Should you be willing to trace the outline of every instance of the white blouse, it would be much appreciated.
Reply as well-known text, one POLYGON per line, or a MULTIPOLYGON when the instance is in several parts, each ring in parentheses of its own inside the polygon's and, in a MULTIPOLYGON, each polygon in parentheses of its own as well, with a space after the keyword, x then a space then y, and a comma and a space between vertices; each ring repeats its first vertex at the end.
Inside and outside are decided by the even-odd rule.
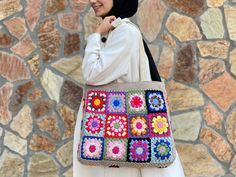
MULTIPOLYGON (((87 40, 87 45, 85 50, 85 54, 82 65, 83 76, 87 84, 92 85, 103 85, 114 81, 117 82, 130 82, 141 81, 141 77, 140 73, 145 71, 141 70, 141 68, 145 68, 146 74, 144 80, 151 81, 148 60, 146 54, 140 59, 140 48, 142 40, 142 36, 138 28, 127 20, 126 18, 124 23, 121 24, 108 34, 107 40, 105 44, 101 43, 101 35, 97 33, 94 33, 89 36, 87 40), (140 67, 141 63, 146 66, 140 67)), ((184 177, 183 171, 177 152, 177 157, 173 164, 167 168, 162 169, 158 168, 111 168, 100 166, 89 166, 81 164, 77 159, 77 150, 80 138, 80 130, 83 110, 81 105, 77 116, 77 120, 74 135, 73 158, 73 177, 184 177)))
MULTIPOLYGON (((85 54, 82 66, 82 70, 84 78, 87 84, 92 85, 100 85, 109 83, 116 80, 118 82, 133 82, 141 80, 139 71, 140 63, 139 55, 140 41, 142 38, 141 34, 137 27, 130 22, 124 22, 109 33, 107 40, 104 46, 102 46, 101 35, 97 33, 92 34, 88 37, 87 46, 85 50, 85 54)), ((146 66, 146 70, 149 71, 149 66, 147 58, 144 63, 146 66)), ((150 72, 148 72, 146 80, 150 81, 150 72)))

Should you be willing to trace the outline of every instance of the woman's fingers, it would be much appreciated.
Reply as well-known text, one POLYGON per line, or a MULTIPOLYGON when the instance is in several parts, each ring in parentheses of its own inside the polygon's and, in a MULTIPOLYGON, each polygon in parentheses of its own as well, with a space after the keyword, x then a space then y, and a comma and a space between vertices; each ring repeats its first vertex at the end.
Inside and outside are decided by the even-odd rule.
POLYGON ((111 23, 117 18, 114 16, 107 16, 109 17, 105 17, 104 20, 106 20, 110 23, 111 23))
POLYGON ((110 30, 114 28, 111 24, 116 18, 115 16, 107 16, 109 17, 105 17, 103 21, 100 25, 96 30, 95 32, 97 32, 101 34, 105 34, 109 32, 110 30))

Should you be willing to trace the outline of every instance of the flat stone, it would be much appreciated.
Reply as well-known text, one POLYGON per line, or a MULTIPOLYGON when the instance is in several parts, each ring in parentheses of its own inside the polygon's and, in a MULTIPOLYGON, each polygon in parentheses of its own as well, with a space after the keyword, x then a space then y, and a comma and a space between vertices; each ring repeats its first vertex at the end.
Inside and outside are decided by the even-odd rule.
POLYGON ((18 155, 14 154, 7 150, 4 150, 3 154, 1 155, 0 162, 0 171, 1 177, 23 177, 24 171, 24 159, 22 158, 18 155))
POLYGON ((73 158, 73 141, 71 141, 61 147, 58 151, 57 150, 56 156, 58 160, 62 165, 64 167, 66 167, 72 164, 73 158))
POLYGON ((0 99, 1 97, 0 106, 0 123, 4 125, 7 125, 12 119, 12 114, 9 110, 9 101, 12 94, 13 85, 11 83, 7 83, 5 84, 1 87, 0 88, 0 99))
POLYGON ((44 151, 51 152, 55 150, 55 142, 54 142, 48 138, 44 136, 40 135, 33 134, 32 139, 30 141, 29 148, 33 151, 44 151))
POLYGON ((210 102, 208 105, 204 107, 203 112, 203 116, 208 126, 212 126, 213 128, 220 129, 222 128, 223 116, 223 114, 218 111, 210 102))
POLYGON ((29 67, 31 71, 34 75, 34 76, 38 77, 40 73, 40 66, 39 55, 36 55, 34 56, 29 60, 27 62, 29 65, 29 67))
POLYGON ((186 176, 191 177, 204 177, 223 176, 225 173, 220 163, 214 159, 212 157, 205 146, 200 144, 195 145, 189 144, 178 144, 177 146, 177 150, 179 154, 184 170, 186 176))
POLYGON ((200 137, 201 141, 209 146, 218 159, 224 162, 228 162, 227 163, 230 161, 233 154, 233 151, 227 141, 219 134, 212 129, 210 128, 203 128, 201 131, 200 137), (219 143, 220 141, 220 145, 219 147, 219 143))
POLYGON ((223 5, 226 0, 207 0, 207 3, 208 7, 219 7, 223 5))
POLYGON ((75 56, 70 58, 65 58, 61 59, 58 61, 52 64, 52 68, 53 67, 66 75, 70 77, 79 83, 84 84, 85 82, 83 78, 81 66, 82 64, 82 60, 79 56, 75 56))
POLYGON ((229 170, 235 175, 233 176, 232 174, 232 177, 234 177, 236 174, 236 156, 234 156, 234 157, 230 165, 230 166, 229 170))
POLYGON ((174 65, 174 53, 173 49, 166 45, 164 45, 162 52, 160 56, 160 59, 158 65, 158 69, 160 76, 164 78, 165 79, 171 78, 170 77, 172 73, 172 69, 174 65))
POLYGON ((39 45, 40 51, 42 55, 42 59, 46 62, 47 62, 53 59, 58 56, 60 48, 61 42, 61 38, 60 34, 56 28, 55 29, 56 21, 53 19, 47 19, 40 23, 39 26, 38 35, 39 45))
POLYGON ((17 152, 18 153, 23 156, 27 154, 27 140, 25 140, 21 138, 18 136, 17 136, 11 132, 5 130, 5 133, 4 140, 3 144, 13 151, 17 152))
POLYGON ((138 24, 146 39, 150 42, 154 41, 160 31, 161 27, 163 23, 163 19, 165 15, 167 8, 163 1, 162 0, 156 1, 150 0, 146 0, 141 3, 141 4, 137 14, 137 20, 138 24))
POLYGON ((62 105, 60 104, 57 109, 58 112, 62 119, 63 119, 64 123, 65 129, 63 137, 65 140, 65 138, 69 138, 73 136, 74 132, 74 130, 76 122, 76 115, 74 111, 67 106, 66 105, 62 105))
POLYGON ((202 59, 201 57, 199 64, 200 68, 199 77, 199 81, 202 85, 203 84, 207 83, 215 78, 220 75, 222 75, 225 70, 225 66, 224 61, 217 59, 202 59))
POLYGON ((61 100, 68 105, 73 109, 77 111, 78 110, 82 99, 83 93, 83 88, 80 87, 73 82, 68 80, 66 80, 63 85, 62 90, 62 95, 61 100))
POLYGON ((148 47, 153 57, 155 63, 157 66, 158 61, 159 51, 160 50, 158 46, 154 45, 148 45, 148 47))
POLYGON ((52 115, 50 116, 45 116, 43 119, 39 120, 38 119, 37 125, 41 131, 48 133, 53 139, 58 140, 60 139, 60 131, 57 119, 57 116, 56 115, 52 115))
POLYGON ((9 35, 0 31, 0 48, 10 48, 8 47, 12 46, 13 42, 13 38, 9 35))
POLYGON ((26 138, 32 132, 33 128, 33 121, 31 115, 31 110, 29 106, 27 105, 25 105, 18 113, 13 119, 13 120, 10 126, 11 129, 19 133, 21 137, 26 138))
POLYGON ((86 7, 89 3, 89 1, 87 0, 70 0, 70 4, 73 12, 78 13, 80 13, 84 11, 86 7))
POLYGON ((65 176, 63 177, 73 177, 73 168, 71 167, 70 169, 66 171, 63 175, 65 176))
POLYGON ((18 86, 14 94, 14 96, 11 103, 13 111, 17 111, 18 109, 21 105, 23 101, 23 100, 27 94, 29 90, 33 87, 34 84, 33 81, 29 81, 25 83, 18 86))
POLYGON ((60 92, 63 82, 63 78, 55 74, 50 70, 49 69, 45 69, 45 70, 41 78, 40 79, 42 85, 46 91, 48 95, 51 99, 57 101, 55 102, 59 102, 60 96, 60 92))
POLYGON ((201 41, 197 42, 197 45, 199 50, 202 57, 208 57, 208 56, 220 58, 225 59, 227 58, 230 44, 228 41, 224 40, 218 40, 213 42, 209 41, 201 41))
POLYGON ((0 20, 2 20, 22 10, 22 6, 21 5, 20 0, 1 0, 0 3, 0 20))
POLYGON ((214 39, 223 38, 225 32, 223 24, 223 19, 221 11, 219 8, 209 8, 208 10, 204 12, 204 13, 201 17, 201 26, 205 35, 207 39, 214 39))
POLYGON ((29 35, 28 35, 25 37, 10 49, 16 54, 24 58, 28 57, 36 48, 36 46, 29 35))
POLYGON ((38 101, 42 96, 42 90, 41 90, 37 88, 35 88, 30 94, 29 92, 28 99, 30 101, 38 101))
POLYGON ((235 19, 236 13, 236 6, 225 6, 224 11, 225 12, 226 22, 227 26, 230 39, 236 41, 236 17, 235 19))
POLYGON ((233 154, 234 153, 229 144, 223 137, 212 129, 210 128, 202 128, 200 135, 200 138, 202 142, 210 147, 213 152, 219 160, 224 162, 229 163, 233 154), (219 143, 220 141, 220 145, 219 147, 219 143))
POLYGON ((227 137, 231 143, 234 147, 235 151, 236 149, 236 136, 235 131, 236 133, 236 126, 235 128, 236 122, 236 109, 235 109, 231 112, 230 112, 228 116, 225 124, 225 128, 227 135, 227 137))
POLYGON ((197 112, 190 112, 182 114, 176 115, 177 116, 172 116, 171 121, 172 119, 172 128, 174 139, 178 140, 189 141, 193 141, 197 140, 200 131, 201 125, 201 123, 202 119, 199 111, 195 111, 197 112))
POLYGON ((27 2, 24 12, 25 18, 30 30, 33 31, 34 31, 35 27, 36 26, 38 22, 40 17, 40 13, 42 2, 42 0, 26 0, 27 2))
POLYGON ((204 7, 205 1, 203 0, 190 0, 192 1, 187 0, 183 0, 179 1, 175 0, 166 0, 167 3, 168 1, 169 6, 171 6, 173 8, 188 14, 194 16, 198 16, 204 11, 204 7))
POLYGON ((181 81, 187 83, 193 83, 196 77, 196 59, 196 54, 195 50, 192 45, 188 44, 181 47, 177 54, 177 59, 174 72, 174 79, 178 81, 181 81))
POLYGON ((65 10, 66 6, 67 8, 68 2, 67 0, 46 0, 45 7, 45 14, 46 16, 52 14, 56 13, 60 11, 65 10))
POLYGON ((64 49, 64 53, 65 55, 69 55, 74 53, 79 52, 80 48, 80 38, 79 34, 72 34, 68 33, 65 38, 64 49))
POLYGON ((81 30, 81 28, 79 22, 79 15, 75 13, 60 13, 59 15, 58 13, 59 22, 60 26, 65 29, 70 31, 71 32, 77 32, 81 30))
POLYGON ((34 115, 37 117, 39 117, 43 116, 51 110, 53 106, 53 102, 50 100, 40 100, 33 108, 34 115))
POLYGON ((202 36, 198 27, 195 21, 191 18, 187 16, 181 15, 175 12, 171 13, 167 21, 166 26, 168 28, 169 32, 175 36, 182 42, 196 40, 198 40, 202 38, 202 36))
POLYGON ((4 22, 4 23, 6 26, 9 32, 14 36, 19 39, 20 39, 26 34, 27 30, 25 22, 25 19, 21 17, 15 17, 9 20, 5 21, 4 22))
POLYGON ((164 42, 166 44, 170 47, 174 49, 176 48, 176 42, 170 34, 166 32, 164 32, 161 36, 161 38, 164 42))
POLYGON ((200 92, 195 89, 176 82, 172 80, 166 85, 166 88, 168 96, 169 107, 171 111, 171 112, 183 110, 188 110, 190 109, 199 107, 204 105, 204 100, 203 96, 200 92), (189 99, 186 99, 187 98, 189 99))
POLYGON ((235 76, 236 74, 236 47, 234 50, 230 52, 230 70, 235 76))
POLYGON ((84 29, 84 37, 86 41, 87 39, 87 38, 90 34, 94 33, 94 32, 97 27, 102 21, 102 19, 95 16, 94 10, 91 7, 90 9, 86 15, 85 15, 83 23, 84 29))
POLYGON ((28 79, 30 78, 30 74, 28 70, 28 69, 23 61, 18 57, 14 55, 3 52, 0 52, 0 75, 5 78, 9 81, 15 81, 19 80, 28 79), (7 66, 9 67, 6 67, 7 66))
POLYGON ((200 87, 211 100, 215 103, 216 103, 219 108, 225 112, 229 109, 231 105, 235 102, 236 98, 236 92, 235 88, 236 86, 236 82, 234 78, 231 77, 229 73, 225 72, 223 74, 217 78, 203 85, 200 85, 200 87))
POLYGON ((28 177, 41 177, 45 176, 46 177, 58 177, 59 168, 54 161, 49 155, 41 154, 35 154, 33 155, 32 155, 31 159, 30 159, 28 171, 29 175, 28 177))

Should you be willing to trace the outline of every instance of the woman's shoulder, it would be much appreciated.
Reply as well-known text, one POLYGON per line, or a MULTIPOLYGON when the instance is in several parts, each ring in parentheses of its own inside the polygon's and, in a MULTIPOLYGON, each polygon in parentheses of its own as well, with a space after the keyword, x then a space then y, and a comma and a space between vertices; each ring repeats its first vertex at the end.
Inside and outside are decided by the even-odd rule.
POLYGON ((138 27, 133 23, 129 21, 124 21, 123 23, 116 27, 113 31, 114 34, 120 34, 131 37, 137 37, 141 36, 141 33, 138 27))

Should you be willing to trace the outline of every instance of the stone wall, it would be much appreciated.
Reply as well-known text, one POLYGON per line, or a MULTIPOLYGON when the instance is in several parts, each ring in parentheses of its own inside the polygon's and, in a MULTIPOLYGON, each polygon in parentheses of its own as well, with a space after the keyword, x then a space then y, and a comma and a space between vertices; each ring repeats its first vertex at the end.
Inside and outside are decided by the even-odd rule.
MULTIPOLYGON (((83 81, 80 68, 87 37, 99 22, 95 17, 88 4, 88 0, 0 0, 0 7, 0 145, 0 177, 39 177, 43 176, 52 177, 61 176, 72 177, 72 157, 73 133, 78 109, 82 93, 83 81)), ((154 56, 156 64, 167 88, 172 118, 173 130, 177 148, 187 177, 231 177, 236 175, 236 159, 235 155, 236 145, 236 30, 236 0, 141 0, 138 14, 132 19, 140 28, 154 56)))

